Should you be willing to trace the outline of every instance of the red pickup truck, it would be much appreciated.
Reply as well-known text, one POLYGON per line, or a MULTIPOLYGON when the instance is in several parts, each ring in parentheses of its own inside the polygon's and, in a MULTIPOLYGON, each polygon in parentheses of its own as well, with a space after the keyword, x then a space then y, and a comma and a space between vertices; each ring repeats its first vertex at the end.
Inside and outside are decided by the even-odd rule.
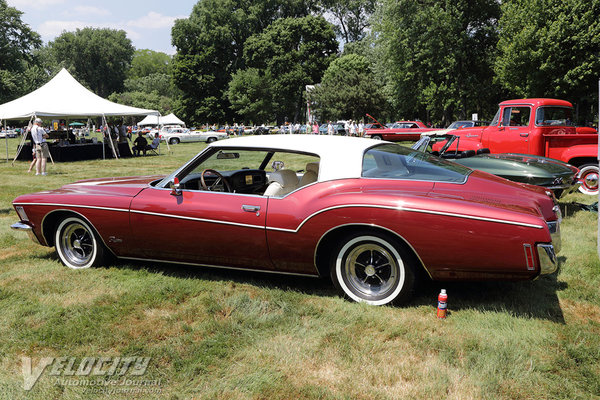
MULTIPOLYGON (((598 194, 598 133, 578 133, 573 122, 573 108, 571 103, 561 100, 545 98, 532 98, 505 101, 499 104, 499 109, 489 126, 458 129, 450 132, 460 137, 457 146, 452 145, 452 150, 462 151, 473 150, 480 153, 517 153, 543 156, 563 161, 580 168, 581 192, 592 195, 598 194)), ((433 150, 438 152, 445 142, 435 144, 433 150)))

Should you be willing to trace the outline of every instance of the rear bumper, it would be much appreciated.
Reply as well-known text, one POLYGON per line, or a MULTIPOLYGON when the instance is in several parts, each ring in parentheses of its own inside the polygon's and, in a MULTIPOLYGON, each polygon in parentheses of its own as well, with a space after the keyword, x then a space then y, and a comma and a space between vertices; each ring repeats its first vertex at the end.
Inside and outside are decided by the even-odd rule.
POLYGON ((540 263, 540 275, 549 274, 555 272, 558 266, 558 262, 555 250, 553 244, 538 244, 537 247, 538 258, 540 263))
POLYGON ((40 243, 35 234, 33 231, 33 228, 25 223, 21 222, 18 222, 11 225, 11 229, 15 230, 20 231, 26 232, 31 240, 39 245, 40 243))

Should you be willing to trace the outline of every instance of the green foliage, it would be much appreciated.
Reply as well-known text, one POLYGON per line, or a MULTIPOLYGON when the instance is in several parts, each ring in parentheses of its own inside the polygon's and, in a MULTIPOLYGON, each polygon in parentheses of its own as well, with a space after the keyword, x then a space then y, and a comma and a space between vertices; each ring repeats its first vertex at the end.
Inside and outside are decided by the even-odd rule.
POLYGON ((276 113, 275 117, 280 124, 287 116, 290 121, 298 121, 304 105, 303 96, 305 85, 317 83, 333 58, 337 50, 337 42, 331 25, 321 17, 307 16, 302 18, 286 18, 277 20, 261 33, 254 35, 247 40, 244 50, 247 64, 251 67, 266 71, 270 78, 270 89, 273 107, 276 113))
POLYGON ((0 0, 0 104, 13 99, 25 93, 23 86, 23 81, 27 78, 26 71, 33 63, 33 51, 41 46, 41 40, 39 34, 31 30, 30 27, 21 20, 22 12, 13 7, 9 7, 5 0, 0 0))
POLYGON ((310 94, 316 104, 315 110, 318 106, 320 120, 352 119, 357 120, 364 118, 366 113, 380 114, 384 107, 385 101, 381 88, 377 84, 369 62, 366 57, 354 54, 349 54, 334 60, 324 74, 321 84, 310 94))
POLYGON ((380 38, 379 45, 384 47, 384 56, 379 61, 384 64, 392 103, 397 111, 397 117, 410 118, 418 117, 437 122, 447 123, 456 115, 462 118, 474 110, 491 112, 498 100, 498 92, 492 85, 492 57, 496 42, 496 24, 499 17, 499 8, 497 0, 447 0, 443 1, 425 0, 417 3, 411 0, 384 0, 377 14, 379 22, 375 28, 380 38))
POLYGON ((499 22, 501 34, 497 46, 499 55, 494 66, 498 82, 513 95, 519 97, 553 97, 566 99, 579 104, 583 119, 592 120, 591 107, 597 105, 598 81, 598 72, 600 68, 600 0, 514 0, 502 2, 502 17, 499 22))
POLYGON ((128 78, 132 79, 145 77, 152 74, 168 74, 170 71, 170 66, 172 57, 163 52, 159 52, 147 49, 137 49, 134 53, 130 68, 127 74, 128 78))
POLYGON ((273 115, 273 100, 271 90, 271 82, 272 78, 267 70, 266 73, 254 68, 249 68, 234 73, 227 92, 228 98, 231 103, 232 107, 242 118, 245 122, 256 124, 264 123, 266 121, 274 120, 273 115))
POLYGON ((125 31, 121 30, 90 28, 78 29, 74 32, 65 32, 48 44, 56 61, 70 71, 75 78, 79 80, 97 94, 103 97, 122 90, 124 81, 132 59, 134 50, 130 39, 126 37, 125 31))
POLYGON ((159 95, 174 98, 180 95, 180 92, 174 84, 171 75, 163 73, 153 73, 149 75, 137 78, 127 78, 124 83, 125 91, 153 92, 159 95))
POLYGON ((345 43, 353 42, 361 40, 370 26, 370 18, 375 10, 376 4, 376 0, 320 0, 325 13, 332 15, 335 21, 335 30, 336 34, 342 37, 345 43))
POLYGON ((303 0, 284 1, 280 0, 202 0, 195 5, 189 18, 177 20, 172 31, 172 43, 178 49, 173 61, 173 75, 177 86, 184 92, 179 104, 178 113, 188 121, 233 121, 233 113, 226 93, 232 74, 245 67, 244 44, 251 35, 262 32, 273 20, 284 17, 301 17, 309 14, 315 7, 315 2, 303 0))
POLYGON ((111 101, 121 104, 147 109, 158 110, 162 115, 166 115, 172 112, 173 106, 173 99, 169 97, 160 94, 154 91, 127 91, 129 92, 117 93, 112 94, 107 98, 111 101))

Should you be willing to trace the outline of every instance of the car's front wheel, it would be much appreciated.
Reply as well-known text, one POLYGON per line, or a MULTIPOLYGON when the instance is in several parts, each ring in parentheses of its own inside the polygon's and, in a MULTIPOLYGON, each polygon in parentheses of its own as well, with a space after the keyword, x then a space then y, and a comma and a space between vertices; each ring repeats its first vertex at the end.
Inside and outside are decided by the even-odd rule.
POLYGON ((93 230, 86 221, 78 217, 67 217, 60 222, 55 232, 55 244, 57 252, 63 264, 72 269, 82 269, 100 265, 104 258, 104 247, 99 241, 93 230))
POLYGON ((376 233, 356 233, 343 238, 334 252, 331 261, 331 277, 334 284, 344 295, 355 301, 375 305, 382 305, 394 302, 399 303, 406 300, 411 296, 415 281, 415 272, 412 259, 402 247, 397 245, 394 239, 387 235, 376 233))
POLYGON ((580 167, 579 177, 581 181, 581 185, 579 189, 582 193, 589 195, 598 195, 599 181, 599 169, 598 164, 587 164, 580 167))
POLYGON ((214 137, 209 137, 206 142, 209 143, 215 142, 217 139, 214 137))
POLYGON ((172 138, 169 140, 169 144, 174 145, 178 144, 181 141, 177 138, 172 138))

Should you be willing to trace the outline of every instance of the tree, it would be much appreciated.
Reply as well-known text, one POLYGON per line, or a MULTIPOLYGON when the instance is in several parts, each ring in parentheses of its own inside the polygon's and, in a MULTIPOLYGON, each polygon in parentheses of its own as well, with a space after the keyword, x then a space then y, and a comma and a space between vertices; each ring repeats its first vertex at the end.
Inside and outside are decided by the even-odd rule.
POLYGON ((366 57, 354 54, 349 54, 334 60, 325 72, 320 85, 316 87, 311 96, 315 103, 315 110, 322 120, 352 119, 357 120, 364 118, 366 113, 374 113, 378 115, 384 109, 385 101, 381 88, 376 84, 375 77, 371 69, 370 64, 366 57))
POLYGON ((375 28, 385 52, 381 60, 386 71, 386 78, 392 104, 397 111, 396 117, 411 118, 419 117, 446 124, 454 117, 464 118, 471 112, 487 113, 494 108, 498 97, 498 90, 493 84, 493 58, 497 37, 497 21, 499 17, 499 6, 497 0, 424 0, 417 2, 410 0, 384 0, 377 12, 380 22, 375 28))
POLYGON ((33 51, 41 46, 41 41, 40 36, 21 20, 22 12, 13 7, 9 7, 5 0, 0 0, 0 39, 0 104, 13 99, 23 94, 28 89, 27 85, 23 85, 24 79, 27 78, 26 72, 33 64, 34 60, 33 55, 33 51))
POLYGON ((247 40, 244 50, 247 65, 264 71, 270 75, 269 88, 276 119, 280 124, 287 117, 294 121, 298 121, 304 104, 303 95, 306 85, 313 84, 321 80, 322 75, 337 52, 338 45, 331 25, 322 17, 307 16, 302 18, 285 18, 277 20, 261 33, 254 35, 247 40))
POLYGON ((238 71, 232 76, 227 93, 232 109, 236 110, 237 114, 242 117, 243 121, 257 124, 272 120, 273 118, 273 100, 270 85, 272 78, 269 72, 265 72, 254 68, 247 69, 238 71))
POLYGON ((170 66, 172 59, 168 54, 147 49, 137 49, 134 53, 130 68, 127 75, 131 79, 142 78, 152 74, 160 73, 163 74, 170 74, 170 66))
POLYGON ((501 34, 498 43, 499 56, 494 64, 498 82, 512 94, 517 97, 554 97, 566 99, 578 104, 580 112, 580 120, 593 120, 593 107, 597 104, 598 74, 600 64, 600 0, 515 0, 502 2, 502 17, 499 22, 501 34))
POLYGON ((132 92, 114 93, 107 98, 111 101, 135 107, 157 110, 163 115, 166 115, 172 112, 173 100, 165 96, 162 96, 154 92, 147 92, 136 91, 132 92))
POLYGON ((149 75, 137 78, 129 78, 125 80, 124 85, 126 91, 154 92, 162 96, 174 98, 180 96, 180 92, 174 84, 171 75, 163 73, 153 73, 149 75))
POLYGON ((345 43, 359 41, 365 36, 366 32, 370 25, 370 18, 375 10, 376 0, 322 0, 322 6, 326 15, 331 15, 334 21, 336 34, 342 37, 345 43))
POLYGON ((177 111, 189 121, 231 121, 234 115, 226 93, 232 75, 239 70, 245 68, 244 44, 251 35, 261 32, 273 21, 282 17, 302 17, 316 9, 316 0, 202 0, 195 5, 189 18, 177 20, 172 30, 172 43, 178 49, 173 61, 173 74, 176 85, 184 92, 177 111))
POLYGON ((122 91, 125 78, 133 57, 134 49, 130 39, 126 37, 125 31, 121 30, 90 28, 78 29, 74 32, 64 32, 49 44, 51 51, 58 63, 68 69, 74 76, 98 95, 105 97, 114 92, 122 91))

